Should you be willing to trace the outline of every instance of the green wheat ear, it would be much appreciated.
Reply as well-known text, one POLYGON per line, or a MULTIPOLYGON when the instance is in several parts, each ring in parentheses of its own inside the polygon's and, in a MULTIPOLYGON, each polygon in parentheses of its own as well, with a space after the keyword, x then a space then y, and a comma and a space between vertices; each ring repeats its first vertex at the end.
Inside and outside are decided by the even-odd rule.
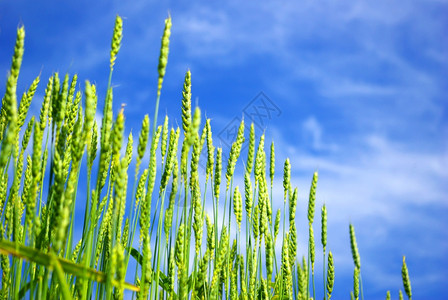
POLYGON ((324 251, 325 251, 327 243, 327 211, 325 203, 322 207, 321 216, 321 241, 324 251))
POLYGON ((233 203, 234 205, 234 211, 236 219, 238 225, 238 229, 239 231, 241 230, 242 212, 242 198, 238 187, 237 185, 234 191, 233 203))
POLYGON ((318 178, 318 173, 316 172, 314 172, 311 185, 309 197, 308 214, 308 219, 310 224, 312 224, 314 220, 315 207, 316 191, 317 184, 318 178))
POLYGON ((353 260, 356 268, 361 269, 361 264, 360 257, 356 240, 355 231, 354 227, 351 223, 349 226, 350 236, 351 247, 353 260))
POLYGON ((284 201, 286 204, 286 201, 288 193, 291 189, 290 176, 291 178, 291 167, 290 162, 288 157, 285 161, 284 166, 284 175, 283 179, 284 195, 284 201))
POLYGON ((121 17, 117 15, 116 17, 114 29, 113 36, 111 44, 110 59, 110 69, 112 70, 114 66, 116 58, 116 54, 117 55, 121 45, 122 35, 122 19, 121 17))
POLYGON ((215 166, 214 183, 213 187, 214 197, 215 197, 217 202, 219 201, 220 190, 222 167, 222 149, 223 148, 219 147, 217 149, 215 166))
POLYGON ((356 267, 355 266, 353 278, 354 282, 353 281, 354 286, 353 295, 354 299, 357 300, 359 299, 359 287, 360 273, 360 269, 356 267))
POLYGON ((327 285, 326 283, 327 295, 328 299, 330 299, 331 298, 332 290, 333 292, 335 274, 334 271, 334 265, 332 252, 330 251, 328 255, 328 259, 327 278, 327 285))
POLYGON ((182 94, 182 125, 184 132, 185 135, 187 135, 189 126, 190 126, 191 120, 191 74, 190 70, 188 70, 185 75, 182 94))
POLYGON ((171 16, 167 16, 169 17, 165 20, 165 27, 164 32, 162 37, 160 54, 159 59, 158 70, 159 76, 158 81, 158 85, 157 96, 160 97, 161 88, 162 88, 163 79, 165 75, 167 62, 168 62, 169 44, 169 38, 170 40, 172 22, 171 21, 171 16))
POLYGON ((31 102, 32 98, 33 98, 37 88, 39 81, 40 83, 40 78, 39 76, 35 78, 35 79, 31 85, 28 90, 23 96, 21 101, 20 102, 18 112, 18 129, 19 129, 24 125, 25 121, 31 102))
POLYGON ((405 256, 403 256, 402 273, 402 278, 405 291, 409 299, 413 299, 412 298, 411 284, 407 267, 405 260, 405 256))
POLYGON ((15 143, 17 120, 17 98, 16 94, 17 86, 17 82, 24 52, 24 45, 25 31, 23 26, 17 29, 17 35, 10 73, 8 77, 5 95, 2 101, 2 107, 5 111, 6 117, 9 122, 9 126, 6 135, 6 139, 3 139, 3 143, 0 158, 0 169, 3 169, 6 164, 12 148, 15 143))

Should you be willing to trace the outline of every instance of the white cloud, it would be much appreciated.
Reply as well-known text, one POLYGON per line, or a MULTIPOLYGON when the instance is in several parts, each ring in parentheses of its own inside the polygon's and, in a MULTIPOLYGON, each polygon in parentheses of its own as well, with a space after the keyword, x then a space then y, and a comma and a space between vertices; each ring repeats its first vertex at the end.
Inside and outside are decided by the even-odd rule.
POLYGON ((319 151, 323 151, 328 150, 333 151, 337 150, 337 147, 323 141, 323 132, 322 123, 318 122, 315 116, 309 116, 302 124, 302 129, 304 137, 306 142, 310 141, 313 149, 319 151))

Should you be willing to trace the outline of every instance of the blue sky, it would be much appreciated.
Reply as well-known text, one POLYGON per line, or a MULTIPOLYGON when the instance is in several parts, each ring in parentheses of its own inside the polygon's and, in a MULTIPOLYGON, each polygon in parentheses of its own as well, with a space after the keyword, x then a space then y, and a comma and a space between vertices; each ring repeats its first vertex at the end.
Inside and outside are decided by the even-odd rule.
MULTIPOLYGON (((319 170, 318 208, 325 202, 329 211, 329 247, 334 253, 336 266, 335 299, 347 299, 352 283, 352 264, 348 232, 349 221, 355 225, 361 257, 365 299, 383 299, 388 289, 396 299, 401 285, 401 257, 406 254, 415 299, 443 299, 448 261, 448 122, 447 109, 448 75, 447 0, 403 1, 331 1, 325 0, 241 2, 183 1, 9 1, 1 0, 0 5, 0 68, 4 84, 10 63, 17 25, 24 24, 26 31, 25 53, 18 91, 22 92, 40 72, 44 82, 54 71, 76 73, 82 81, 88 79, 98 84, 99 95, 104 95, 107 81, 110 40, 116 13, 124 18, 123 44, 117 59, 113 80, 116 109, 126 102, 127 129, 137 131, 145 114, 152 116, 155 98, 158 53, 163 24, 169 10, 173 21, 170 55, 162 95, 159 115, 166 112, 173 122, 180 124, 180 96, 185 71, 191 68, 193 99, 211 119, 217 143, 221 132, 236 118, 240 118, 261 91, 277 109, 257 131, 266 132, 267 142, 275 140, 277 164, 276 194, 281 195, 282 162, 289 156, 292 164, 292 181, 299 189, 299 242, 305 244, 306 234, 305 209, 312 173, 319 170)), ((46 83, 41 83, 32 107, 37 112, 46 83)))

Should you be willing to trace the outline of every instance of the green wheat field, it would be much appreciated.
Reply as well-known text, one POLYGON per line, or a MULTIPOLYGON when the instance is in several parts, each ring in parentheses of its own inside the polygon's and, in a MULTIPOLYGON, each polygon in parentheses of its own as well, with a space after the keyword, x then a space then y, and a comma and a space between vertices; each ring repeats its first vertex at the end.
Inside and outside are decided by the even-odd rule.
MULTIPOLYGON (((133 150, 133 135, 124 136, 125 119, 124 108, 113 114, 112 74, 122 38, 122 19, 117 15, 112 36, 107 96, 97 95, 96 87, 88 81, 79 84, 77 76, 54 74, 47 81, 43 99, 39 115, 28 116, 30 105, 41 79, 37 77, 18 100, 17 85, 24 50, 25 30, 23 26, 18 28, 14 52, 1 105, 0 122, 1 153, 0 158, 0 220, 1 299, 285 299, 316 299, 316 285, 327 300, 331 298, 337 271, 331 250, 327 245, 327 207, 315 208, 318 173, 311 174, 308 210, 308 242, 306 253, 298 253, 296 219, 297 189, 290 180, 291 166, 288 158, 283 164, 283 199, 272 199, 275 162, 275 144, 265 145, 264 135, 256 137, 253 123, 247 133, 243 120, 228 155, 213 145, 211 120, 203 120, 200 109, 191 106, 191 73, 186 71, 181 97, 182 127, 173 126, 166 116, 161 126, 158 122, 158 107, 168 58, 171 27, 171 17, 166 18, 161 44, 158 68, 158 86, 154 114, 143 119, 138 138, 138 148, 133 150), (85 209, 83 224, 75 224, 75 201, 81 202, 85 209), (234 170, 244 171, 244 186, 237 186, 234 181, 234 170), (99 98, 104 109, 101 124, 97 123, 95 116, 99 98), (205 151, 205 176, 200 175, 200 157, 205 151), (283 210, 272 211, 273 201, 283 202, 283 210), (315 258, 315 247, 323 247, 323 257, 315 258), (316 259, 322 259, 323 270, 315 270, 316 259), (75 232, 78 228, 82 234, 80 240, 75 240, 75 232), (77 188, 86 179, 86 189, 77 188), (242 145, 246 140, 249 146, 242 152, 242 145), (128 184, 128 176, 133 176, 132 184, 128 184), (213 207, 208 214, 205 207, 213 207), (217 209, 224 202, 224 209, 217 209)), ((363 299, 361 263, 353 225, 348 224, 354 268, 352 292, 347 291, 347 298, 363 299)), ((396 297, 412 299, 411 286, 404 256, 402 269, 403 289, 396 297)), ((385 299, 391 299, 390 291, 384 291, 385 299)))

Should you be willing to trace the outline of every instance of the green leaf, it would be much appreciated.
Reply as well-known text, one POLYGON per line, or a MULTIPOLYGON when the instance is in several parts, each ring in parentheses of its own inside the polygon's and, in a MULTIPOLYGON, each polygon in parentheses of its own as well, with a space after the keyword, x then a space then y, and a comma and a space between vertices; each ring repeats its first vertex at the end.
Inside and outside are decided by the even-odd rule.
MULTIPOLYGON (((0 254, 4 254, 6 255, 10 254, 20 258, 49 268, 50 269, 56 269, 56 273, 59 279, 61 272, 62 272, 74 275, 84 279, 95 281, 101 283, 105 283, 107 278, 107 274, 72 262, 63 258, 57 257, 52 253, 48 254, 32 248, 9 241, 1 240, 0 243, 0 254)), ((125 282, 124 284, 124 288, 132 291, 139 292, 140 288, 132 284, 125 282)), ((118 286, 118 282, 116 280, 112 280, 113 286, 118 286)))

